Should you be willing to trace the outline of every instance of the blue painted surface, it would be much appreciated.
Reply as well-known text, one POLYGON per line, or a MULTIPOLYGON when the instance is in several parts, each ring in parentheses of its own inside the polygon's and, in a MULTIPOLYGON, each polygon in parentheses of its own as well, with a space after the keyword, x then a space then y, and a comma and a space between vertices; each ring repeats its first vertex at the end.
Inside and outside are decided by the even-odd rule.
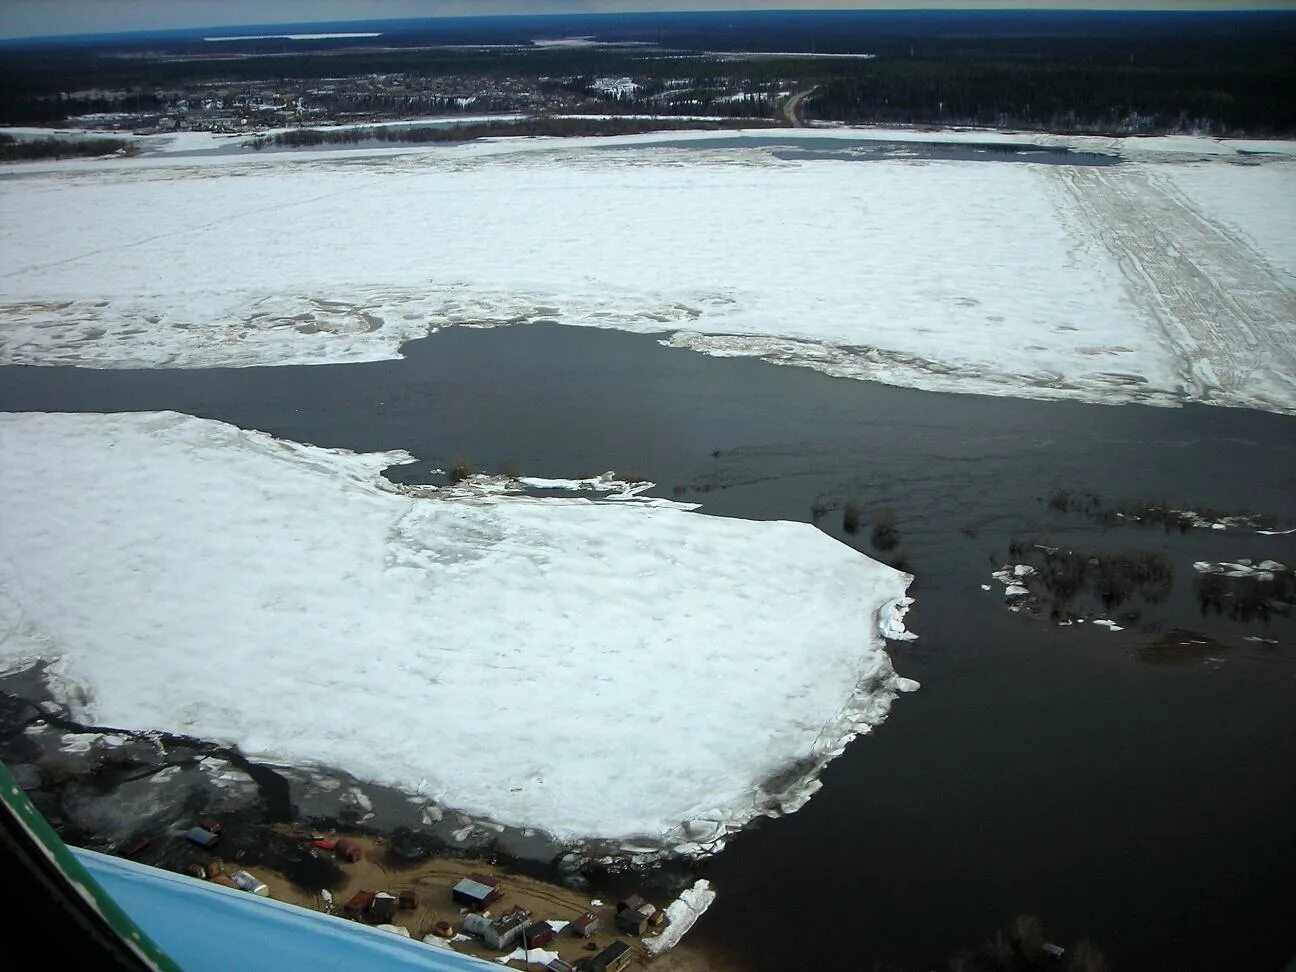
POLYGON ((292 972, 298 970, 389 972, 414 969, 423 972, 478 972, 499 966, 352 922, 87 850, 72 848, 74 855, 129 916, 186 972, 292 972))

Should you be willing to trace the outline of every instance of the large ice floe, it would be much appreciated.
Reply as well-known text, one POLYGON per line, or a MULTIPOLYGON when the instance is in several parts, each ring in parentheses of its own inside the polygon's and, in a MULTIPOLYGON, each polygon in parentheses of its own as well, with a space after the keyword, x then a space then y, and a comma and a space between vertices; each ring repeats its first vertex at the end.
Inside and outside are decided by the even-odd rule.
POLYGON ((817 773, 849 740, 884 718, 897 693, 917 686, 893 671, 882 636, 902 637, 910 576, 875 562, 805 524, 708 517, 666 500, 589 494, 549 498, 392 485, 379 470, 409 458, 402 453, 357 454, 303 445, 180 414, 82 415, 0 414, 0 668, 47 658, 58 695, 81 721, 124 729, 165 729, 232 743, 251 755, 291 764, 332 766, 504 824, 542 828, 568 841, 589 838, 703 854, 752 817, 794 810, 815 790, 817 773))
POLYGON ((1105 154, 1120 164, 1101 166, 895 156, 858 161, 779 155, 768 132, 726 137, 728 147, 685 147, 693 137, 676 133, 615 139, 507 140, 469 145, 202 157, 148 150, 138 159, 10 165, 0 194, 0 362, 116 368, 265 365, 365 361, 397 356, 402 343, 448 325, 498 325, 540 320, 662 334, 671 345, 717 355, 751 355, 839 375, 928 389, 1107 402, 1206 402, 1296 412, 1296 145, 1185 138, 1115 139, 993 133, 837 129, 778 132, 780 140, 1020 143, 1105 154))

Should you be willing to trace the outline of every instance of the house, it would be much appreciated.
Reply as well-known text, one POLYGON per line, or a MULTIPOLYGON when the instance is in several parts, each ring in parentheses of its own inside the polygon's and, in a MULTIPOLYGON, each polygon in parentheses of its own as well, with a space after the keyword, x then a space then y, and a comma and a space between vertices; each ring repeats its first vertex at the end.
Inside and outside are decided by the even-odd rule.
POLYGON ((378 892, 373 898, 368 911, 368 920, 375 924, 390 924, 394 918, 397 906, 397 899, 392 895, 385 892, 378 892))
POLYGON ((399 906, 400 910, 415 910, 418 906, 418 897, 416 892, 412 889, 407 889, 399 891, 398 898, 399 906))
POLYGON ((347 917, 358 919, 366 914, 376 896, 376 892, 365 890, 358 890, 343 906, 343 912, 347 917))
POLYGON ((492 922, 484 937, 486 944, 491 947, 500 950, 512 949, 521 938, 524 930, 531 916, 530 912, 520 908, 515 907, 512 911, 492 922))
POLYGON ((628 944, 621 941, 615 941, 600 952, 591 961, 589 967, 592 972, 619 972, 628 966, 633 956, 628 944))
POLYGON ((337 856, 351 863, 357 862, 362 859, 363 851, 360 845, 356 842, 348 838, 339 838, 334 845, 334 851, 337 856))
POLYGON ((555 938, 554 929, 546 922, 525 925, 522 932, 522 941, 525 948, 530 949, 540 948, 555 938))
POLYGON ((521 938, 531 916, 529 912, 518 908, 494 920, 481 914, 470 914, 465 917, 462 927, 464 933, 480 937, 488 947, 500 950, 511 949, 521 938))
POLYGON ((497 883, 476 875, 461 879, 452 889, 452 898, 455 903, 463 905, 476 911, 482 911, 504 895, 497 883))
POLYGON ((650 917, 641 910, 628 908, 617 912, 615 923, 617 930, 636 935, 642 935, 648 925, 650 917))
POLYGON ((646 903, 646 900, 641 896, 637 894, 633 894, 622 900, 618 901, 616 908, 617 912, 619 913, 625 910, 636 910, 646 903))
POLYGON ((600 921, 599 917, 593 913, 586 912, 570 923, 569 927, 572 934, 579 937, 588 937, 596 933, 599 927, 600 921))
POLYGON ((553 959, 545 968, 547 972, 574 972, 574 966, 560 959, 553 959))

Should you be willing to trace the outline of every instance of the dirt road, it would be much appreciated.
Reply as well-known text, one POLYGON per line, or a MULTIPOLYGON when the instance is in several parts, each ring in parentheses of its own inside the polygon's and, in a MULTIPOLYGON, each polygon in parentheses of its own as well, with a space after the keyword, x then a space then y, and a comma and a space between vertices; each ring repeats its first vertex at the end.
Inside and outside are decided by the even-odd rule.
POLYGON ((804 127, 805 123, 800 114, 801 103, 812 93, 813 89, 792 93, 781 106, 781 112, 784 118, 794 127, 804 127))

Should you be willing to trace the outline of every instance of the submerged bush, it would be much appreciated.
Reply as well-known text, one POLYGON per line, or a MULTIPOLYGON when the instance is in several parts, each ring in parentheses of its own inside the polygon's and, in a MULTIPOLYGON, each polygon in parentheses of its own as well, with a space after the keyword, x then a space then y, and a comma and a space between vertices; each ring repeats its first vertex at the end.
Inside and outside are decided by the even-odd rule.
POLYGON ((871 539, 873 547, 880 551, 889 551, 894 549, 899 543, 900 536, 895 524, 895 512, 889 508, 883 508, 874 512, 872 519, 872 532, 871 539))
POLYGON ((1050 616, 1059 620, 1066 615, 1064 607, 1077 597, 1087 593, 1099 601, 1104 610, 1110 611, 1136 596, 1151 604, 1164 602, 1173 590, 1174 569, 1167 557, 1156 551, 1128 551, 1109 553, 1069 549, 1038 542, 1014 540, 1009 546, 1012 557, 1037 569, 1030 584, 1039 584, 1052 600, 1050 616))
POLYGON ((861 519, 861 512, 857 505, 852 502, 848 502, 844 507, 843 516, 843 529, 850 534, 854 534, 858 532, 861 519))
POLYGON ((447 474, 447 478, 452 485, 457 484, 471 477, 474 472, 474 468, 470 461, 463 458, 458 458, 453 464, 447 474))
POLYGON ((1107 972, 1108 966, 1102 953, 1091 943, 1082 941, 1065 950, 1063 957, 1057 957, 1052 953, 1058 946, 1049 945, 1039 918, 1029 915, 1016 917, 1005 929, 998 930, 976 949, 960 952, 948 961, 950 972, 1043 972, 1047 970, 1070 972, 1107 972))

